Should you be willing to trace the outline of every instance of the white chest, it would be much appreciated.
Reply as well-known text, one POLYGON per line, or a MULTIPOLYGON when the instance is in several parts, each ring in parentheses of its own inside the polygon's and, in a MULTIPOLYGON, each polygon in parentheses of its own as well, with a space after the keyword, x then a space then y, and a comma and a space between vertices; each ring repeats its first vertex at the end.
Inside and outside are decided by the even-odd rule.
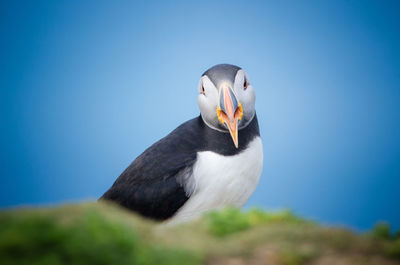
POLYGON ((176 214, 171 221, 174 222, 179 222, 199 216, 204 212, 210 210, 228 206, 242 207, 250 197, 256 188, 262 169, 263 159, 262 142, 260 137, 256 137, 249 144, 247 149, 236 155, 232 156, 225 156, 209 151, 199 152, 194 166, 190 185, 193 190, 191 197, 185 204, 176 214))

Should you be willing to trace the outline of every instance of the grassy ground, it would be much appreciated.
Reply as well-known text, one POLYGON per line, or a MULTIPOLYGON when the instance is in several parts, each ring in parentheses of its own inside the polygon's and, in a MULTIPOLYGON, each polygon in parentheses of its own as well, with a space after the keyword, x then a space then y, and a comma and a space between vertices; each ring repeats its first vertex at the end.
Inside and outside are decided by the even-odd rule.
POLYGON ((309 264, 315 265, 374 264, 400 264, 400 235, 391 235, 387 224, 378 224, 370 233, 358 234, 344 229, 324 227, 298 217, 287 211, 273 213, 257 210, 243 212, 233 209, 227 209, 205 215, 201 220, 176 226, 163 226, 141 218, 115 206, 102 203, 87 203, 50 208, 30 209, 20 209, 0 212, 0 264, 116 264, 120 265, 133 264, 272 264, 292 265, 309 264))

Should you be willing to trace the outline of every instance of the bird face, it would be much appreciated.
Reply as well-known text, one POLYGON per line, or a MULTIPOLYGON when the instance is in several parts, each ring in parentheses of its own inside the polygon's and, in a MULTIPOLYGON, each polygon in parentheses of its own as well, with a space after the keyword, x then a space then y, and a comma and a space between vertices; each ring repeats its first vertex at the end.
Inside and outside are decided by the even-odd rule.
POLYGON ((236 148, 239 148, 238 136, 240 130, 247 126, 253 118, 255 113, 255 93, 247 75, 242 69, 236 66, 227 64, 220 64, 208 69, 202 76, 199 82, 199 91, 198 102, 202 117, 205 123, 210 127, 216 130, 228 133, 229 132, 236 148))

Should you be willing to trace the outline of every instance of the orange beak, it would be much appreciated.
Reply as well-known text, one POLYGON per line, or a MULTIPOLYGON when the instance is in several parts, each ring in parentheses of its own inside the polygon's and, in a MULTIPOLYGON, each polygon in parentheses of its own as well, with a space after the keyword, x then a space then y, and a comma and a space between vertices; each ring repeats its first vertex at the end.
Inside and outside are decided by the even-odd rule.
POLYGON ((233 141, 236 148, 238 148, 239 143, 238 142, 238 121, 242 118, 243 114, 243 110, 240 103, 237 99, 231 88, 230 88, 228 84, 224 83, 221 87, 220 91, 219 100, 219 105, 217 108, 217 114, 219 121, 223 124, 225 124, 229 131, 233 141))

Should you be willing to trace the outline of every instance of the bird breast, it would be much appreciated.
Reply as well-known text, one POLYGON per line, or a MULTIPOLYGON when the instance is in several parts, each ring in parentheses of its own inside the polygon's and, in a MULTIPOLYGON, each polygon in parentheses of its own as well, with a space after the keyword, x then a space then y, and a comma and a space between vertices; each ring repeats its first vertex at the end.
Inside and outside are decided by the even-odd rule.
POLYGON ((175 215, 171 220, 173 223, 180 222, 192 219, 207 211, 228 206, 241 207, 245 204, 255 190, 262 171, 263 157, 262 142, 260 137, 255 137, 249 144, 247 148, 238 154, 231 156, 225 156, 209 151, 198 152, 196 161, 194 165, 192 175, 188 180, 188 187, 192 190, 190 198, 175 215))

